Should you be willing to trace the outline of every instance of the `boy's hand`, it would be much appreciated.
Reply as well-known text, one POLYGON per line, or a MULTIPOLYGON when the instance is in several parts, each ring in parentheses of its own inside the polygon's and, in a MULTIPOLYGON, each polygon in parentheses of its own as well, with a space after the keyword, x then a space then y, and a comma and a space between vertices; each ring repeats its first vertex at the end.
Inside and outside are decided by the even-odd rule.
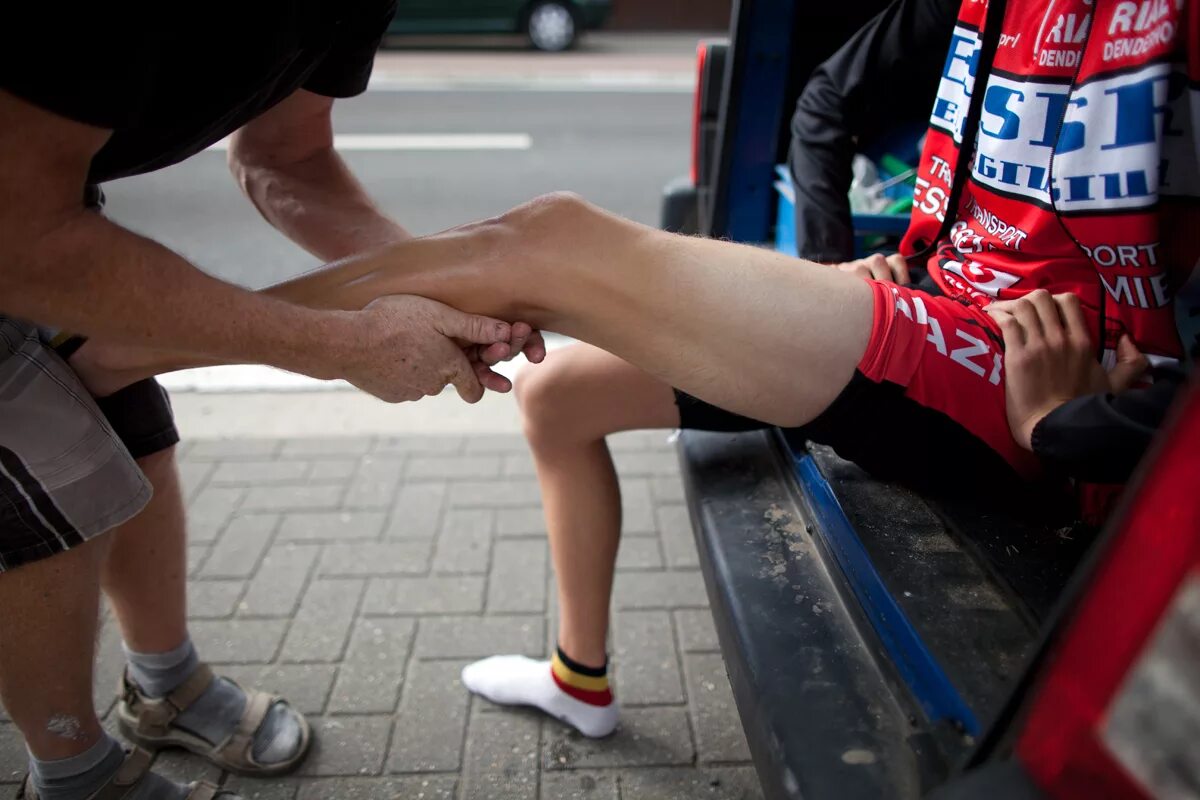
POLYGON ((837 269, 853 274, 863 279, 889 282, 901 285, 908 285, 911 280, 906 259, 898 253, 885 256, 877 253, 864 258, 832 265, 837 269))
POLYGON ((1039 421, 1056 408, 1077 397, 1088 394, 1118 392, 1128 388, 1146 370, 1148 363, 1127 335, 1119 341, 1117 365, 1107 373, 1095 359, 1093 344, 1077 297, 1072 294, 1052 295, 1044 290, 1036 290, 1022 298, 992 303, 986 310, 997 322, 1004 336, 1007 416, 1014 439, 1027 450, 1032 450, 1032 431, 1039 421))

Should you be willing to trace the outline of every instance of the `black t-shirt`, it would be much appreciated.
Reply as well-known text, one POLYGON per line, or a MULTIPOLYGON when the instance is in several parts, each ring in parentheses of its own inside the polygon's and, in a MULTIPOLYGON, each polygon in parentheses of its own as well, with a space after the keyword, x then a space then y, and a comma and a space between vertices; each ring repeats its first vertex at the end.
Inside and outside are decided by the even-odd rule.
POLYGON ((69 119, 113 130, 112 137, 93 159, 88 182, 96 183, 155 170, 183 160, 213 144, 302 88, 329 97, 350 97, 365 90, 377 48, 395 7, 395 0, 287 0, 280 2, 217 2, 183 4, 189 12, 152 10, 140 3, 50 4, 64 19, 52 20, 45 14, 0 26, 0 88, 69 119))

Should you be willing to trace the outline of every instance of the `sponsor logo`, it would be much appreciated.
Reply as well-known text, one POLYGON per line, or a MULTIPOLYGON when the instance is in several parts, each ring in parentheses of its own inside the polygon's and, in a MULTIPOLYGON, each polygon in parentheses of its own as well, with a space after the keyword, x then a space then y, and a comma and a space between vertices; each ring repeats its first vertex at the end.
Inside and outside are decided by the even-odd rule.
POLYGON ((1089 248, 1081 245, 1089 257, 1098 268, 1099 276, 1110 298, 1118 304, 1142 309, 1154 309, 1166 307, 1172 303, 1173 293, 1168 274, 1160 269, 1158 256, 1159 242, 1146 244, 1100 244, 1089 248), (1116 270, 1126 270, 1123 275, 1116 270), (1131 274, 1128 270, 1137 270, 1131 274))
POLYGON ((1177 32, 1170 0, 1144 0, 1140 2, 1126 1, 1116 3, 1107 30, 1108 40, 1104 42, 1102 57, 1104 61, 1151 56, 1157 50, 1170 47, 1177 32))
POLYGON ((952 182, 953 172, 948 161, 934 154, 928 154, 928 173, 932 178, 918 176, 914 183, 914 207, 918 212, 934 217, 940 222, 944 220, 949 198, 948 188, 952 182), (935 180, 941 185, 934 185, 935 180))
POLYGON ((1156 273, 1145 276, 1132 275, 1107 275, 1101 271, 1100 278, 1109 296, 1119 304, 1144 309, 1161 308, 1171 304, 1171 296, 1168 284, 1168 276, 1162 273, 1156 273))
POLYGON ((1001 352, 991 346, 989 341, 976 335, 977 331, 968 331, 955 326, 952 337, 948 340, 944 334, 940 321, 929 314, 921 296, 913 295, 907 298, 893 287, 896 309, 909 319, 929 329, 926 339, 940 355, 947 357, 977 376, 986 379, 991 385, 999 385, 1003 369, 1003 360, 1001 352))
MULTIPOLYGON (((980 226, 983 233, 994 238, 999 245, 1015 251, 1020 251, 1028 235, 1026 231, 999 218, 994 212, 981 206, 974 197, 969 197, 966 210, 980 226)), ((958 246, 960 252, 978 252, 981 250, 967 251, 958 246)), ((992 243, 987 243, 987 248, 991 250, 995 247, 992 243)))
POLYGON ((994 189, 1023 196, 1065 212, 1148 207, 1154 203, 1160 178, 1160 141, 1169 107, 1170 66, 1156 63, 1130 74, 1088 83, 1070 91, 1067 86, 993 76, 986 89, 972 172, 978 182, 994 189))
MULTIPOLYGON (((1076 68, 1082 59, 1082 46, 1087 40, 1091 19, 1090 13, 1073 13, 1060 13, 1043 38, 1039 32, 1038 43, 1035 47, 1035 61, 1040 66, 1067 68, 1076 68)), ((1045 30, 1045 26, 1053 7, 1047 7, 1046 17, 1043 18, 1041 30, 1045 30)))
POLYGON ((1100 267, 1123 267, 1147 269, 1158 266, 1159 262, 1158 256, 1159 242, 1155 242, 1147 244, 1102 244, 1091 248, 1083 247, 1090 259, 1100 267))
POLYGON ((1059 15, 1055 24, 1047 34, 1044 43, 1049 44, 1063 44, 1080 45, 1086 41, 1090 23, 1090 14, 1083 14, 1069 13, 1059 15))
POLYGON ((959 287, 975 298, 983 297, 996 298, 1000 290, 1010 288, 1020 279, 1016 276, 984 265, 977 261, 970 260, 966 262, 944 257, 939 263, 944 273, 950 273, 957 276, 965 283, 959 287))
POLYGON ((931 124, 952 135, 956 144, 962 141, 962 131, 974 86, 974 81, 980 54, 981 41, 978 33, 961 27, 956 27, 949 48, 933 109, 931 124))
MULTIPOLYGON (((1164 137, 1192 140, 1192 122, 1186 108, 1185 82, 1172 73, 1172 65, 1157 62, 1128 73, 1095 80, 1073 88, 1059 83, 992 75, 987 84, 971 173, 980 184, 1001 192, 1022 197, 1065 213, 1150 207, 1155 202, 1160 184, 1169 184, 1176 175, 1189 184, 1196 183, 1195 152, 1173 160, 1162 157, 1172 149, 1164 137)), ((979 38, 973 31, 958 28, 951 43, 930 125, 947 133, 961 146, 962 134, 977 67, 979 38)), ((1200 186, 1171 187, 1172 194, 1200 192, 1200 186)), ((1062 36, 1070 32, 1065 22, 1062 36)))

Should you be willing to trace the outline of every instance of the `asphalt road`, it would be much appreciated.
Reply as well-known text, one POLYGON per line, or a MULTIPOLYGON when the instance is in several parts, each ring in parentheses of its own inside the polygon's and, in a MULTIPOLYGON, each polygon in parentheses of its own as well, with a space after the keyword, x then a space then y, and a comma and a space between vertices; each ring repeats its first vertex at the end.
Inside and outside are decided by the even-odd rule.
MULTIPOLYGON (((335 106, 335 128, 339 134, 528 134, 531 146, 524 150, 384 150, 347 152, 346 159, 382 206, 417 235, 497 213, 535 195, 554 190, 572 190, 616 212, 647 224, 656 224, 661 186, 687 169, 690 145, 691 95, 680 91, 585 90, 568 91, 476 90, 423 91, 375 90, 335 106)), ((209 151, 161 172, 107 184, 110 216, 176 250, 213 275, 255 288, 288 277, 313 265, 315 261, 269 228, 242 196, 227 173, 223 152, 209 151)))

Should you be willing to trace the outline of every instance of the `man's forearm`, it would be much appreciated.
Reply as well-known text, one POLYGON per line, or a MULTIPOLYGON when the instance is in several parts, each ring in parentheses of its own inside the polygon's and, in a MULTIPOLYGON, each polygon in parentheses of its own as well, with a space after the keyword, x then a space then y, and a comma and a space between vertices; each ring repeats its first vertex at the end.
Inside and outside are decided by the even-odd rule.
POLYGON ((322 336, 322 328, 339 325, 338 315, 324 314, 226 284, 205 274, 169 249, 127 230, 93 212, 81 210, 62 220, 54 229, 29 240, 11 236, 0 254, 0 295, 5 313, 125 345, 167 349, 221 360, 266 363, 310 374, 317 372, 310 346, 322 336))
POLYGON ((273 226, 297 244, 324 261, 332 261, 410 237, 405 229, 380 211, 336 151, 327 148, 302 161, 288 164, 266 164, 231 158, 231 168, 240 186, 262 216, 273 226))

